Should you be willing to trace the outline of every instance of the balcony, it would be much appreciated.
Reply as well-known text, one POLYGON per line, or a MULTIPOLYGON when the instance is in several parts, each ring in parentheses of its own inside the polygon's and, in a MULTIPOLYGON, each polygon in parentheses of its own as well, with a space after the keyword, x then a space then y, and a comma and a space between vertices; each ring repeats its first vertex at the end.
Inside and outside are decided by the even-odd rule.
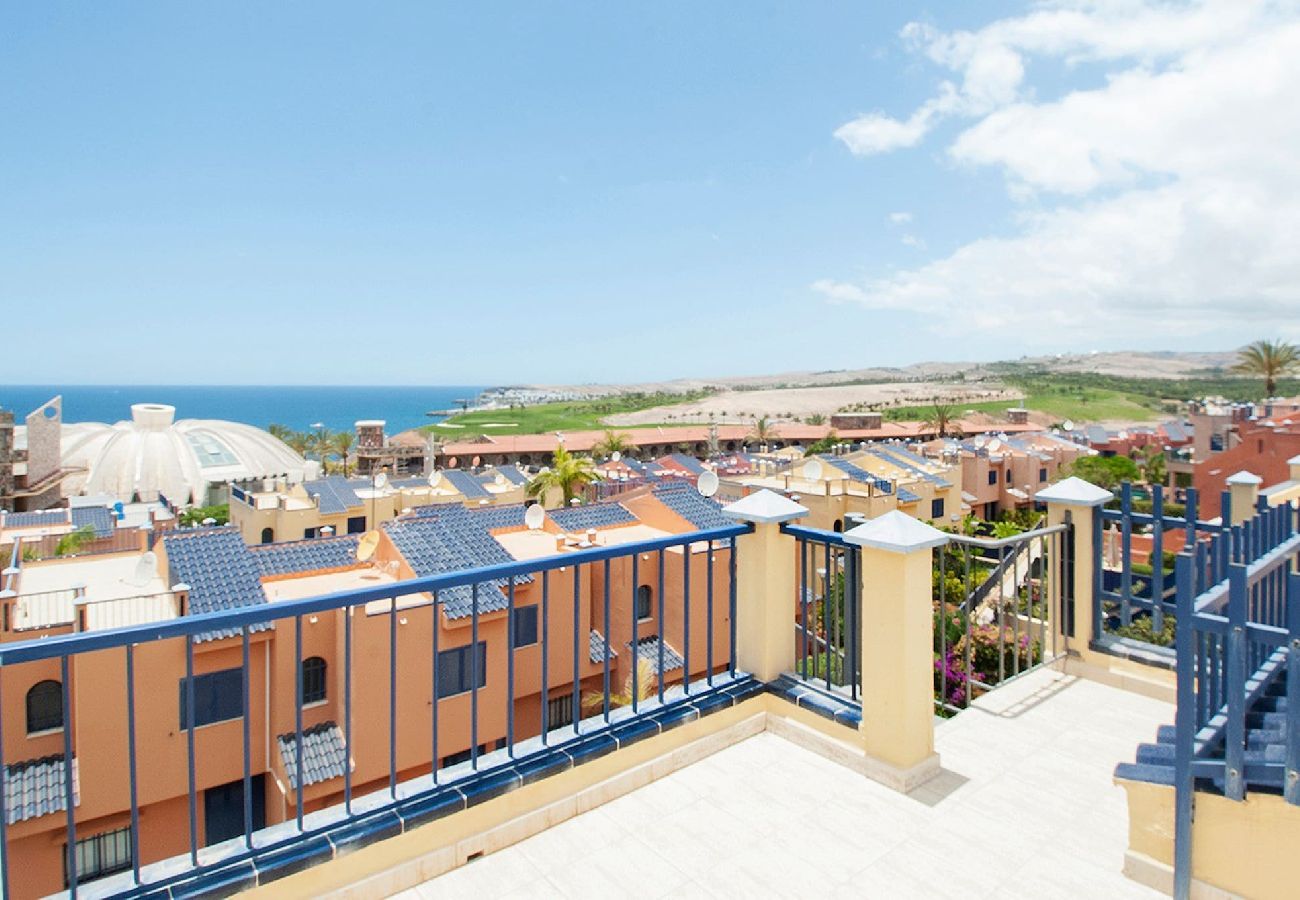
MULTIPOLYGON (((1101 675, 1100 532, 1108 493, 1075 481, 1045 491, 1047 525, 1004 540, 946 534, 895 511, 842 534, 798 526, 806 508, 766 491, 719 510, 689 489, 565 511, 583 540, 519 518, 448 507, 386 525, 372 560, 344 558, 322 543, 271 555, 245 546, 228 528, 169 535, 159 551, 186 575, 186 615, 90 631, 6 634, 0 643, 1 871, 5 896, 193 896, 252 889, 292 896, 444 895, 459 890, 577 895, 609 887, 632 895, 827 892, 930 896, 1152 896, 1125 875, 1142 822, 1128 814, 1113 772, 1174 713, 1169 699, 1101 675), (665 532, 670 515, 692 528, 665 532)), ((1288 509, 1180 562, 1181 581, 1213 584, 1210 561, 1243 566, 1247 547, 1268 555, 1269 615, 1252 637, 1277 645, 1281 567, 1300 551, 1288 509)), ((1274 732, 1289 707, 1274 689, 1269 712, 1248 726, 1274 732)), ((1244 690, 1245 668, 1215 682, 1218 699, 1244 690)), ((1271 787, 1283 771, 1271 762, 1246 773, 1271 787)), ((1193 725, 1223 728, 1211 699, 1193 725)), ((1225 758, 1255 764, 1245 740, 1225 758)))

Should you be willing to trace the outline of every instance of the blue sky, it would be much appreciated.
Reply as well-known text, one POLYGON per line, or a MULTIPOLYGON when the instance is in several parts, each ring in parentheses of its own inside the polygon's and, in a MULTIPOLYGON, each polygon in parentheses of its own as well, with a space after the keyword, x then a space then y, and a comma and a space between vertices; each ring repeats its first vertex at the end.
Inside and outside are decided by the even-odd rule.
POLYGON ((624 4, 379 4, 314 4, 8 4, 0 13, 0 303, 33 339, 7 343, 4 381, 70 383, 465 383, 617 381, 901 364, 932 358, 999 359, 1030 352, 1111 347, 1222 348, 1225 335, 1208 328, 1169 336, 1132 327, 1111 333, 976 323, 978 341, 961 324, 937 325, 946 308, 962 306, 962 284, 903 284, 982 241, 1024 238, 1027 216, 1064 213, 1096 200, 1049 184, 1028 200, 1015 160, 954 157, 962 133, 1029 96, 1036 104, 1074 90, 1103 90, 1110 67, 1136 64, 1122 55, 1063 62, 1043 52, 1011 98, 936 115, 923 137, 900 149, 865 145, 837 130, 877 114, 905 120, 957 73, 971 82, 969 58, 937 60, 934 35, 968 34, 1025 13, 1025 4, 696 3, 624 4), (900 36, 909 23, 922 23, 929 45, 900 36))

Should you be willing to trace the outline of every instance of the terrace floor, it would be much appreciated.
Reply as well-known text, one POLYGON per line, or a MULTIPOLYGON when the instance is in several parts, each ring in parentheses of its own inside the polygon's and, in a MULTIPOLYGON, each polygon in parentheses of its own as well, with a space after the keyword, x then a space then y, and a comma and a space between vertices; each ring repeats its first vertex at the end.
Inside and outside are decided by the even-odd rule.
POLYGON ((456 897, 706 897, 765 896, 979 898, 1161 897, 1120 874, 1128 835, 1124 792, 1110 780, 1116 762, 1131 759, 1138 741, 1151 739, 1158 724, 1173 721, 1171 705, 1045 669, 1012 682, 937 729, 936 741, 943 763, 942 775, 908 796, 901 795, 767 731, 611 802, 398 895, 404 899, 456 897))

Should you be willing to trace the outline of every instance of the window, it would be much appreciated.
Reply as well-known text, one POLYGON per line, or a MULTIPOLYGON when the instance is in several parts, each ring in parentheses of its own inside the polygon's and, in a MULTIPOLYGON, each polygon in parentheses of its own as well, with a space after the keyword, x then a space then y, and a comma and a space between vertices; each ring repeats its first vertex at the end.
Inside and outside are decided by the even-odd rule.
POLYGON ((1048 479, 1048 471, 1046 467, 1040 467, 1039 474, 1039 482, 1046 482, 1048 479))
POLYGON ((649 585, 642 585, 637 588, 636 597, 636 615, 638 620, 644 620, 652 617, 652 611, 653 591, 649 585))
POLYGON ((26 698, 27 731, 28 735, 63 728, 63 709, 62 686, 60 682, 53 680, 46 680, 37 683, 28 692, 26 698))
POLYGON ((1005 473, 1005 482, 1009 484, 1011 483, 1012 473, 1010 469, 1007 469, 1005 473))
POLYGON ((573 698, 571 694, 565 694, 549 700, 547 704, 547 726, 548 730, 572 724, 573 720, 573 698))
POLYGON ((936 498, 932 500, 930 517, 933 519, 942 519, 945 513, 945 502, 944 498, 936 498))
MULTIPOLYGON (((242 717, 244 684, 242 668, 232 668, 193 677, 194 709, 194 727, 242 717)), ((186 679, 182 678, 179 682, 180 728, 187 728, 187 693, 186 679)))
MULTIPOLYGON (((471 646, 466 646, 438 652, 438 695, 440 699, 462 693, 471 690, 472 674, 471 646)), ((484 687, 486 683, 486 642, 478 642, 477 647, 477 687, 484 687)))
POLYGON ((990 470, 988 473, 988 485, 997 485, 997 474, 996 470, 990 470))
POLYGON ((364 533, 366 530, 366 516, 362 515, 347 518, 347 534, 353 534, 364 533))
MULTIPOLYGON (((130 869, 132 865, 132 850, 129 826, 80 839, 76 842, 74 850, 77 880, 81 883, 130 869)), ((68 883, 66 843, 64 846, 65 887, 68 883)))
POLYGON ((516 608, 514 612, 514 627, 511 644, 512 648, 519 648, 535 644, 538 640, 538 609, 536 605, 516 608))
POLYGON ((323 702, 327 699, 326 676, 327 664, 322 657, 310 657, 302 661, 302 701, 304 705, 323 702))
POLYGON ((308 528, 305 528, 303 534, 304 539, 313 539, 317 537, 318 531, 317 527, 312 527, 308 528))

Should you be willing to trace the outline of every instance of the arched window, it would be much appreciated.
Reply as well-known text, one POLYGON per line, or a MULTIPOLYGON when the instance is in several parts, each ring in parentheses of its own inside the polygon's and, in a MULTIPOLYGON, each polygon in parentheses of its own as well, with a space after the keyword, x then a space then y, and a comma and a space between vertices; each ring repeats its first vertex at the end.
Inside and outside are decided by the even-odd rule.
POLYGON ((27 692, 26 701, 27 733, 32 734, 57 729, 63 727, 63 709, 62 686, 60 682, 53 680, 46 680, 37 683, 27 692))
POLYGON ((636 615, 638 620, 642 620, 651 618, 652 614, 653 590, 649 585, 642 585, 637 588, 636 597, 636 615))
POLYGON ((302 661, 302 701, 304 705, 319 702, 325 701, 327 696, 326 683, 326 661, 320 657, 310 657, 302 661))
POLYGON ((274 542, 274 532, 272 528, 268 527, 261 530, 261 543, 265 544, 274 542))
POLYGON ((837 533, 842 533, 844 525, 843 520, 839 519, 836 519, 833 524, 833 531, 837 533))

